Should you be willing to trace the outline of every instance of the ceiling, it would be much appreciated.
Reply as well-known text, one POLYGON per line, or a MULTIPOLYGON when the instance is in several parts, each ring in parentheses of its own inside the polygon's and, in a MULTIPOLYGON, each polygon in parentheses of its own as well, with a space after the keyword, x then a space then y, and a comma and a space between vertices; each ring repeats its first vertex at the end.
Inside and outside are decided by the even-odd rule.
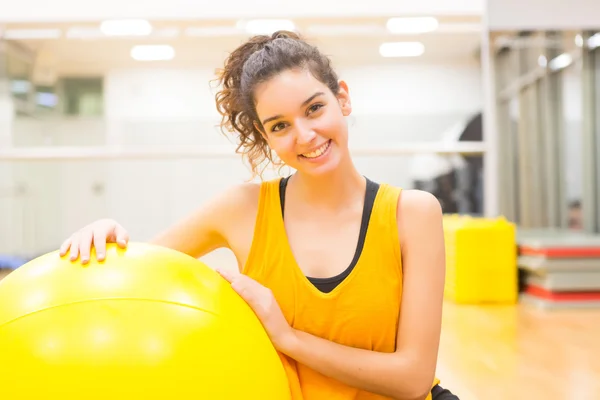
MULTIPOLYGON (((216 68, 221 66, 227 54, 246 39, 248 35, 234 30, 237 21, 231 20, 187 21, 152 21, 153 34, 143 37, 106 37, 100 34, 98 27, 101 22, 25 24, 5 24, 4 32, 20 29, 40 29, 59 30, 61 37, 45 39, 8 39, 14 54, 30 55, 38 75, 50 80, 58 76, 100 75, 114 68, 216 68), (130 55, 131 47, 140 44, 170 44, 175 50, 176 57, 170 61, 142 62, 134 61, 130 55)), ((331 58, 336 66, 349 66, 363 64, 412 63, 477 63, 477 53, 481 37, 479 17, 468 16, 464 17, 440 17, 438 31, 413 35, 392 35, 385 30, 386 18, 317 18, 294 20, 299 32, 331 58), (421 57, 407 58, 384 58, 379 55, 379 44, 390 41, 421 41, 425 47, 425 52, 421 57)), ((10 71, 11 75, 22 73, 26 65, 18 61, 11 64, 10 71)))

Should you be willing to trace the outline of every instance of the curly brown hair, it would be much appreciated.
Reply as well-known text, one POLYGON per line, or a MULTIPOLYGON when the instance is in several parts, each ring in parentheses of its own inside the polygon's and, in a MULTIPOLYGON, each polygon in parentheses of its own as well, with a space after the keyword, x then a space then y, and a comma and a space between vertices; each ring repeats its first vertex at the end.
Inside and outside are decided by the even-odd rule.
POLYGON ((276 164, 272 152, 257 126, 263 129, 256 112, 254 97, 254 89, 259 84, 286 70, 301 68, 307 68, 313 76, 327 86, 336 96, 339 91, 338 77, 331 65, 330 59, 296 33, 288 31, 278 31, 270 36, 264 35, 253 36, 246 42, 233 51, 225 61, 224 69, 217 71, 217 82, 223 87, 215 96, 218 113, 222 114, 221 129, 224 134, 233 133, 237 136, 237 153, 241 153, 249 161, 253 176, 260 176, 269 163, 276 164))

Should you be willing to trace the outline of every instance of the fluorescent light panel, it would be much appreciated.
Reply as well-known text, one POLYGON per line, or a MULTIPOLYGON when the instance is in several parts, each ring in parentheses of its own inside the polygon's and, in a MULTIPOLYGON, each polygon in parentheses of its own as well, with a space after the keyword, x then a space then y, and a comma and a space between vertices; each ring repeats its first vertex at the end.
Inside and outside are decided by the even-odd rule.
POLYGON ((569 53, 564 53, 560 55, 553 59, 548 62, 548 66, 552 71, 556 71, 568 67, 573 61, 572 57, 569 53))
POLYGON ((386 58, 401 57, 417 57, 423 54, 425 49, 423 44, 419 42, 388 42, 380 45, 379 50, 381 56, 386 58))
POLYGON ((61 37, 62 33, 60 29, 7 29, 1 37, 8 40, 13 40, 38 39, 56 39, 61 37))
POLYGON ((590 49, 594 49, 598 47, 600 47, 600 33, 596 33, 587 40, 587 45, 590 49))

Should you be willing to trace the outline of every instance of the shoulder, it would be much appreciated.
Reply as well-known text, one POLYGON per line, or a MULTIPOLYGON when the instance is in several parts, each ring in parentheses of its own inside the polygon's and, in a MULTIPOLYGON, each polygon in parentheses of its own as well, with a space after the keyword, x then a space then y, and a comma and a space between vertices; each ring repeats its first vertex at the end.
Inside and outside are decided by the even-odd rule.
POLYGON ((398 216, 400 220, 401 214, 405 214, 404 217, 409 217, 416 215, 420 216, 429 215, 441 216, 442 211, 440 202, 434 195, 428 192, 420 190, 413 190, 405 189, 401 191, 398 201, 398 216))
POLYGON ((258 196, 261 187, 261 183, 248 182, 244 183, 235 184, 224 191, 223 196, 230 196, 235 197, 238 201, 245 200, 258 196))
POLYGON ((226 212, 235 214, 240 213, 246 213, 250 209, 257 207, 261 188, 261 183, 251 183, 241 183, 230 186, 222 192, 214 199, 216 203, 221 205, 226 212))
POLYGON ((232 225, 233 230, 237 230, 243 222, 247 222, 252 225, 254 224, 257 212, 259 207, 263 189, 271 189, 278 187, 279 179, 273 179, 260 182, 248 182, 236 184, 229 187, 215 198, 214 201, 219 206, 220 210, 219 214, 223 217, 223 223, 227 225, 232 225))
POLYGON ((443 212, 440 202, 435 196, 428 192, 420 190, 406 190, 402 190, 398 199, 397 219, 398 225, 398 232, 400 237, 401 243, 408 243, 413 239, 424 238, 430 235, 434 236, 442 230, 443 212))

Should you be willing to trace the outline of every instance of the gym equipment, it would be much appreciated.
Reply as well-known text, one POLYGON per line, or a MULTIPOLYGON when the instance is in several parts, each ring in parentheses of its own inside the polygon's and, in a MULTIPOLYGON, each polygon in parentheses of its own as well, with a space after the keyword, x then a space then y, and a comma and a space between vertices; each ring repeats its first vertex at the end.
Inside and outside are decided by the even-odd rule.
POLYGON ((492 219, 476 217, 465 215, 445 215, 444 220, 444 230, 446 254, 446 278, 444 295, 447 300, 462 304, 482 304, 486 303, 505 304, 515 304, 518 299, 518 281, 515 240, 516 230, 515 225, 509 222, 502 217, 492 219))
POLYGON ((56 251, 42 256, 20 267, 0 282, 0 398, 13 400, 30 399, 92 400, 151 399, 232 399, 281 400, 290 399, 288 383, 282 362, 254 312, 220 275, 198 260, 170 249, 131 242, 125 250, 108 244, 106 261, 98 262, 93 251, 91 263, 70 262, 67 256, 61 258, 56 251))
POLYGON ((569 231, 552 230, 547 232, 523 232, 518 242, 519 246, 518 266, 524 271, 524 289, 520 297, 522 301, 546 309, 579 308, 600 308, 600 236, 584 233, 576 233, 569 231))

